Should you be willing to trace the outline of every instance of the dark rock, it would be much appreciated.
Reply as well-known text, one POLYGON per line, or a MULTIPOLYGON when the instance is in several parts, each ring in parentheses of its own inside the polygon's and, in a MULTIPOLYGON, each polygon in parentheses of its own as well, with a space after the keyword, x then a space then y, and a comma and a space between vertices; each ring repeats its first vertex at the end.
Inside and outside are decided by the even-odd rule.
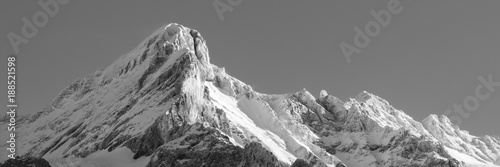
POLYGON ((169 167, 181 166, 186 167, 197 167, 201 166, 210 167, 232 167, 236 166, 249 167, 259 166, 280 167, 286 167, 287 165, 282 162, 278 161, 276 157, 270 152, 263 148, 260 143, 252 142, 248 144, 243 148, 231 144, 228 137, 224 135, 219 131, 213 128, 205 128, 199 124, 195 124, 184 131, 185 133, 181 140, 176 140, 166 143, 160 147, 152 154, 151 159, 147 166, 152 167, 162 166, 169 167), (191 133, 195 128, 197 133, 191 133))
POLYGON ((34 157, 16 157, 16 159, 10 159, 4 162, 5 163, 0 163, 0 167, 51 167, 49 163, 49 162, 42 158, 34 157))
POLYGON ((308 162, 302 159, 297 159, 292 165, 291 167, 312 167, 308 162))

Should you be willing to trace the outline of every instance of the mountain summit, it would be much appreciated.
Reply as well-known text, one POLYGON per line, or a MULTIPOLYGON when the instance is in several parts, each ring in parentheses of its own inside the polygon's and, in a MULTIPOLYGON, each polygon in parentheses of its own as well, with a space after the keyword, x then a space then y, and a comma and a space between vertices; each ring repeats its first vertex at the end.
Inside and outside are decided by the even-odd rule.
MULTIPOLYGON (((59 93, 52 103, 40 112, 18 118, 17 141, 17 155, 27 157, 41 157, 47 160, 51 166, 76 166, 157 167, 180 166, 235 167, 274 166, 354 167, 411 166, 440 167, 459 167, 474 166, 493 167, 500 166, 500 140, 489 136, 479 137, 471 135, 455 126, 444 116, 431 115, 420 123, 403 112, 392 107, 386 100, 365 91, 345 102, 323 90, 317 98, 304 89, 295 93, 275 95, 256 92, 250 86, 227 74, 224 69, 211 64, 206 42, 198 31, 173 23, 160 28, 129 53, 121 57, 108 67, 75 81, 59 93)), ((3 141, 8 141, 6 129, 0 135, 3 141)), ((1 120, 1 127, 7 127, 7 120, 1 120)), ((6 160, 7 155, 2 155, 2 161, 6 160)))

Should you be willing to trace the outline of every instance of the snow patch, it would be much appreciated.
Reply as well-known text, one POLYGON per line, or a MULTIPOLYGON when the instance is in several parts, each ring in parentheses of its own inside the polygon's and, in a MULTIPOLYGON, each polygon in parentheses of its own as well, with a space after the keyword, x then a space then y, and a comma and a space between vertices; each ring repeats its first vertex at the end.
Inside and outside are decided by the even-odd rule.
POLYGON ((461 161, 465 162, 466 164, 472 167, 472 166, 483 167, 500 167, 500 166, 494 165, 495 164, 484 163, 479 161, 475 158, 465 154, 459 152, 455 150, 445 146, 445 150, 453 157, 458 160, 461 161))

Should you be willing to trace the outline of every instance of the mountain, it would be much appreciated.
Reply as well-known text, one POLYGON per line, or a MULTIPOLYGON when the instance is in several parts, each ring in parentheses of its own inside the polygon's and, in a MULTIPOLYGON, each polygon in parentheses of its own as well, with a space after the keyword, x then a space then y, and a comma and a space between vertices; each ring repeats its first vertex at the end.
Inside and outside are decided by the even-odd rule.
POLYGON ((492 137, 497 138, 495 139, 500 140, 500 136, 496 135, 492 137))
MULTIPOLYGON (((111 166, 122 167, 191 166, 242 167, 259 166, 370 167, 393 166, 457 167, 476 166, 493 167, 500 166, 500 141, 489 136, 479 137, 471 135, 455 126, 444 116, 432 115, 420 122, 390 105, 386 100, 365 91, 345 102, 323 90, 317 98, 306 90, 285 94, 266 94, 254 91, 251 86, 227 74, 224 69, 211 64, 206 42, 198 31, 173 23, 160 28, 129 53, 119 58, 109 66, 77 80, 61 91, 51 104, 38 113, 19 117, 18 122, 16 150, 19 156, 47 159, 51 166, 111 166)), ((0 132, 1 141, 8 141, 7 130, 0 132)), ((6 117, 1 120, 1 127, 8 127, 6 117)), ((5 161, 7 156, 3 151, 0 160, 5 161)))

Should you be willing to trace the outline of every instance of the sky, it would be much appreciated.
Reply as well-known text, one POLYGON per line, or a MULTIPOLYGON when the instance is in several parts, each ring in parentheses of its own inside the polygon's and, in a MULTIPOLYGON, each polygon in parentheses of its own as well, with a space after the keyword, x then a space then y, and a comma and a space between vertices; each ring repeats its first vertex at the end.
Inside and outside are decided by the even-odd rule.
MULTIPOLYGON (((419 1, 399 0, 370 1, 366 0, 310 1, 288 0, 217 0, 199 1, 189 0, 165 1, 153 0, 137 1, 133 0, 81 1, 71 0, 65 4, 59 4, 58 11, 47 17, 48 22, 43 23, 43 9, 38 3, 50 0, 26 1, 5 0, 1 2, 0 11, 1 27, 0 54, 5 56, 0 69, 7 69, 6 57, 16 52, 8 37, 9 32, 26 38, 27 43, 17 44, 17 88, 18 112, 23 115, 40 111, 52 101, 62 89, 77 79, 109 65, 116 59, 130 51, 155 30, 168 23, 176 22, 199 31, 207 41, 212 63, 220 67, 224 67, 229 74, 252 86, 255 91, 272 94, 291 93, 305 88, 318 97, 321 89, 345 101, 365 90, 388 100, 391 105, 405 112, 416 120, 422 120, 431 114, 441 115, 456 105, 465 106, 462 115, 458 112, 451 112, 448 117, 462 120, 461 128, 470 131, 472 135, 500 134, 500 87, 491 82, 500 82, 500 23, 498 19, 500 2, 495 0, 472 1, 464 0, 419 1), (37 32, 29 38, 22 35, 23 17, 33 23, 33 16, 38 19, 37 32), (391 17, 390 21, 382 14, 380 23, 370 11, 380 14, 387 10, 391 17), (341 46, 343 41, 352 53, 348 62, 341 46), (369 37, 369 44, 359 36, 369 37), (357 26, 361 32, 355 31, 357 26)), ((6 87, 6 77, 2 77, 2 84, 6 87)), ((6 89, 2 89, 2 94, 7 94, 6 89)))

